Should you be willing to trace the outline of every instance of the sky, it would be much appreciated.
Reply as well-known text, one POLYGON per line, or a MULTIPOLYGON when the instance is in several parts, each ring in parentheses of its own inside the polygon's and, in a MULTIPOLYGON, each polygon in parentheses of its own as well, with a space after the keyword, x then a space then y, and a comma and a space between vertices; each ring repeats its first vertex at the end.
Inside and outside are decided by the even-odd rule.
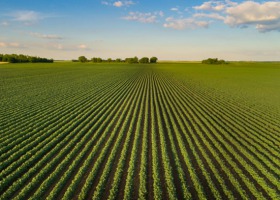
POLYGON ((200 60, 211 57, 228 60, 267 61, 280 61, 280 0, 262 1, 257 0, 251 1, 230 0, 220 1, 184 0, 141 0, 47 0, 1 0, 0 15, 0 53, 5 54, 15 53, 63 60, 68 59, 76 59, 83 54, 88 58, 97 57, 106 58, 147 57, 155 56, 162 60, 200 60))

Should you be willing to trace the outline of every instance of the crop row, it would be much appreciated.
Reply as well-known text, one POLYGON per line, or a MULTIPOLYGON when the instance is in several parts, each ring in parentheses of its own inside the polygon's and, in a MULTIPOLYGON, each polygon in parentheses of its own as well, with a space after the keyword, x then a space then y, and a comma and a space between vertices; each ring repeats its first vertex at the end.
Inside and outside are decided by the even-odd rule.
MULTIPOLYGON (((97 74, 89 74, 95 69, 85 67, 76 71, 78 75, 71 71, 59 71, 56 77, 61 77, 60 81, 53 77, 48 86, 35 87, 32 83, 44 84, 44 83, 52 73, 42 75, 32 72, 30 76, 6 79, 6 83, 15 81, 14 87, 9 86, 3 106, 13 92, 20 91, 20 81, 28 88, 25 95, 21 96, 25 101, 18 105, 18 115, 11 105, 1 118, 3 126, 0 141, 0 199, 65 199, 167 199, 277 199, 280 195, 280 152, 278 146, 280 142, 280 128, 277 120, 271 115, 250 108, 249 104, 240 102, 193 80, 186 80, 187 75, 179 74, 173 69, 161 69, 160 65, 139 65, 126 68, 96 70, 97 74), (38 95, 37 100, 32 98, 32 91, 38 95), (58 84, 57 90, 53 93, 51 88, 58 84), (47 98, 42 105, 39 100, 47 98), (76 76, 73 84, 68 83, 76 76)), ((13 102, 17 102, 21 97, 16 95, 13 102)))

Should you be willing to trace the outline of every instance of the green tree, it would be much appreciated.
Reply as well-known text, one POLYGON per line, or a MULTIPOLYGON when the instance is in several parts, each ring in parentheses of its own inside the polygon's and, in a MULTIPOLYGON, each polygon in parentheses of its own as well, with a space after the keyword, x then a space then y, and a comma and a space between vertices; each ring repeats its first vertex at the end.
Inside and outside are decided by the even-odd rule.
POLYGON ((90 60, 95 63, 97 62, 97 58, 95 57, 94 57, 90 60))
POLYGON ((149 63, 149 58, 148 57, 144 57, 140 59, 139 62, 140 63, 149 63))
POLYGON ((157 57, 154 57, 150 58, 150 63, 157 63, 158 58, 157 57))
POLYGON ((100 63, 103 61, 100 57, 98 59, 97 57, 97 62, 100 63))
POLYGON ((133 59, 133 63, 138 63, 139 59, 138 61, 138 57, 135 56, 133 59))
POLYGON ((83 63, 86 62, 87 62, 87 58, 84 56, 80 56, 78 59, 79 61, 83 63))
POLYGON ((202 64, 226 64, 228 63, 224 60, 220 60, 217 58, 207 58, 209 59, 202 60, 202 64))
POLYGON ((136 56, 132 58, 126 58, 125 61, 126 62, 130 64, 138 63, 138 58, 136 56))

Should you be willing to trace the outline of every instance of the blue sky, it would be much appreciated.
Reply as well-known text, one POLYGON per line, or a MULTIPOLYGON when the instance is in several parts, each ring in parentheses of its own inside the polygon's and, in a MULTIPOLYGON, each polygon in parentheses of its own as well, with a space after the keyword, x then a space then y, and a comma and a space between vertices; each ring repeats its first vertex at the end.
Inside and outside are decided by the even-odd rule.
POLYGON ((50 0, 46 1, 40 0, 1 0, 0 17, 0 53, 18 53, 58 59, 74 59, 83 54, 89 58, 95 57, 110 58, 122 58, 136 56, 156 56, 162 60, 199 60, 210 57, 216 57, 228 60, 280 60, 280 0, 264 1, 227 1, 175 0, 151 1, 145 0, 141 1, 131 0, 124 1, 112 0, 50 0))

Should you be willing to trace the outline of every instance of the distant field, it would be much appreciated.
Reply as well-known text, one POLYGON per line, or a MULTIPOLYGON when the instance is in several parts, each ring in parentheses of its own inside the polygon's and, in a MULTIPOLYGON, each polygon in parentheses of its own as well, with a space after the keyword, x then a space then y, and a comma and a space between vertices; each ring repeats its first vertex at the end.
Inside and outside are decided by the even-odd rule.
POLYGON ((236 63, 218 66, 204 65, 197 63, 166 63, 152 65, 104 64, 86 64, 61 62, 52 64, 4 64, 0 66, 0 199, 106 199, 280 199, 280 63, 236 63))

